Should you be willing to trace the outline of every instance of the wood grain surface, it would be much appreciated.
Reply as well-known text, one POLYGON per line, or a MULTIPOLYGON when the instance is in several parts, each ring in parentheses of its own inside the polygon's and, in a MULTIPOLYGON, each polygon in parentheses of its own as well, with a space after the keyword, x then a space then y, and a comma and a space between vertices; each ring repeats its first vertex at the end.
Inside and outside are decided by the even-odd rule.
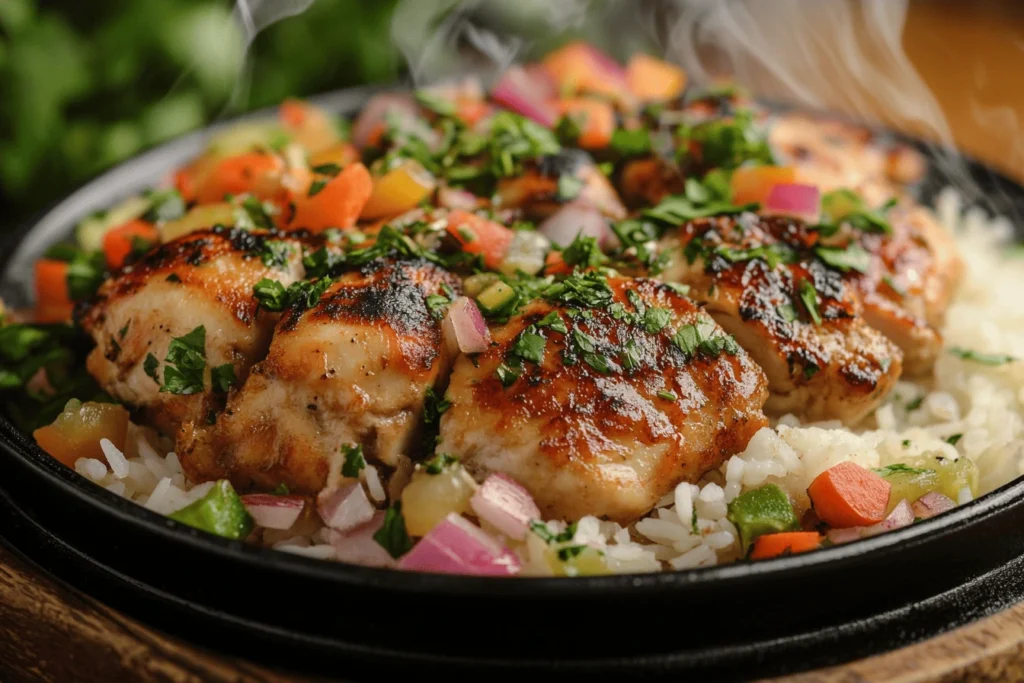
MULTIPOLYGON (((0 682, 15 683, 40 681, 98 683, 127 680, 150 682, 261 681, 274 682, 304 680, 236 659, 219 656, 158 633, 39 572, 0 546, 0 682)), ((1024 179, 1024 141, 1020 123, 1024 107, 1024 1, 921 0, 913 3, 904 36, 905 49, 944 111, 958 146, 1016 177, 1024 179)), ((1024 680, 1024 604, 936 638, 886 654, 788 678, 799 683, 1002 681, 1024 680)))

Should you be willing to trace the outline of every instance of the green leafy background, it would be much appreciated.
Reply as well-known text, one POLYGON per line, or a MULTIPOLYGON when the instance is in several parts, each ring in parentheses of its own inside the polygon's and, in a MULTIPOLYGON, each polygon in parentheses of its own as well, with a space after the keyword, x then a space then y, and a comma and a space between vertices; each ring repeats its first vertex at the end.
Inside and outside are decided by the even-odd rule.
POLYGON ((318 0, 303 14, 280 21, 259 34, 250 49, 247 68, 243 41, 231 14, 232 2, 209 0, 0 0, 0 228, 8 229, 100 171, 144 149, 221 117, 275 103, 289 95, 304 95, 356 84, 395 80, 403 63, 389 38, 389 23, 395 0, 318 0), (248 70, 247 87, 236 90, 244 66, 248 70))

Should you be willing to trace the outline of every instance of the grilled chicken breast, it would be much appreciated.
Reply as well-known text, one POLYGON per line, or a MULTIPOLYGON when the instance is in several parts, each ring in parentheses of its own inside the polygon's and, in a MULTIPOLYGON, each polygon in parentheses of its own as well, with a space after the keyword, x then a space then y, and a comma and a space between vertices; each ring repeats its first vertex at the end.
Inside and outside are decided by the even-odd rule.
POLYGON ((438 451, 456 455, 479 480, 492 472, 506 473, 528 487, 546 518, 574 519, 589 514, 624 522, 640 517, 681 481, 693 481, 744 447, 752 435, 767 423, 761 408, 767 396, 764 374, 696 305, 669 286, 649 279, 610 278, 610 290, 596 308, 582 310, 547 301, 534 301, 505 324, 492 329, 492 348, 474 357, 460 356, 455 365, 446 396, 452 406, 442 415, 438 451), (507 374, 519 364, 521 374, 515 379, 507 374), (531 354, 534 360, 522 360, 520 353, 531 354))
POLYGON ((870 266, 866 273, 850 273, 848 278, 860 292, 865 320, 899 346, 904 356, 904 373, 918 377, 930 372, 942 348, 942 338, 939 330, 944 325, 946 310, 963 275, 963 265, 957 253, 952 237, 936 220, 930 211, 923 207, 907 205, 898 207, 889 214, 894 234, 836 235, 840 243, 856 238, 871 256, 870 266))
POLYGON ((749 214, 692 221, 666 237, 663 242, 674 258, 661 277, 690 285, 690 294, 729 332, 766 372, 771 393, 766 409, 772 414, 794 413, 811 421, 835 419, 854 424, 876 407, 899 377, 903 354, 883 335, 870 327, 861 315, 863 307, 858 292, 839 271, 827 267, 808 250, 818 236, 791 219, 761 217, 749 214), (789 243, 778 238, 785 234, 789 243))
POLYGON ((426 297, 460 289, 458 279, 429 262, 378 260, 338 278, 311 309, 294 308, 286 311, 278 324, 266 359, 255 366, 242 388, 232 396, 215 425, 196 424, 186 428, 179 450, 183 468, 195 481, 227 476, 241 490, 273 488, 284 482, 293 493, 315 494, 325 486, 343 444, 361 444, 368 459, 396 469, 408 465, 408 455, 416 451, 426 391, 444 381, 450 360, 441 339, 441 324, 427 305, 426 297))
POLYGON ((195 232, 153 250, 103 283, 96 298, 82 316, 82 326, 97 343, 87 360, 87 368, 105 391, 120 401, 143 409, 151 424, 172 435, 183 422, 204 421, 223 405, 224 394, 214 389, 210 371, 229 363, 238 382, 244 380, 252 364, 265 356, 278 316, 259 309, 252 287, 263 278, 276 279, 287 285, 303 275, 301 241, 293 237, 222 228, 195 232), (187 394, 162 391, 168 364, 166 360, 172 340, 189 334, 203 327, 205 367, 202 391, 193 386, 187 394))

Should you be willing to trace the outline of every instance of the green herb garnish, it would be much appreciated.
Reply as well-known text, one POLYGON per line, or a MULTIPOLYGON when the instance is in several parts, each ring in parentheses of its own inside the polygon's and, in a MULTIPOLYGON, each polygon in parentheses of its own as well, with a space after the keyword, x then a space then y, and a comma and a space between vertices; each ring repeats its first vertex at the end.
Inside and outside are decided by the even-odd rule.
POLYGON ((341 445, 341 452, 343 456, 343 462, 341 468, 341 473, 343 477, 352 478, 358 478, 360 473, 366 466, 366 462, 361 445, 356 443, 347 443, 341 445))

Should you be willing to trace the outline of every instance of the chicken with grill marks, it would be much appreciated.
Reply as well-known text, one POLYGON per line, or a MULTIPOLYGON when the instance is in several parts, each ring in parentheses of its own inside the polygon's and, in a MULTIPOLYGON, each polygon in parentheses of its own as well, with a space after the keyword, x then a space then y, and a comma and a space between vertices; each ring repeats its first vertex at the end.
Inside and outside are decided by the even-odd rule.
POLYGON ((187 427, 178 448, 184 470, 197 481, 227 476, 238 489, 271 489, 283 483, 295 493, 315 494, 339 474, 339 457, 342 444, 360 444, 369 460, 401 471, 409 468, 409 455, 417 453, 427 389, 442 388, 451 359, 441 338, 441 322, 426 303, 429 295, 447 296, 461 289, 457 278, 427 261, 378 259, 338 277, 311 308, 293 307, 283 313, 265 360, 255 366, 241 389, 231 396, 223 413, 211 427, 200 422, 187 427))
POLYGON ((590 514, 624 523, 642 516, 681 481, 695 481, 730 455, 742 450, 755 432, 768 423, 761 410, 767 395, 764 373, 705 313, 671 286, 647 279, 612 277, 604 287, 601 275, 585 282, 578 273, 569 280, 593 288, 593 308, 572 307, 556 295, 532 302, 503 325, 492 327, 492 347, 478 355, 457 358, 446 397, 452 406, 442 415, 438 451, 458 456, 477 480, 499 471, 523 483, 535 498, 545 518, 575 519, 590 514))
POLYGON ((900 376, 903 354, 890 340, 867 324, 858 290, 837 270, 828 267, 798 240, 802 237, 812 241, 818 235, 790 219, 761 217, 749 213, 691 221, 663 238, 663 246, 674 258, 661 277, 690 285, 690 294, 744 347, 767 374, 771 394, 765 409, 773 415, 792 413, 811 421, 838 419, 851 424, 860 420, 879 404, 900 376))
POLYGON ((302 247, 309 238, 294 234, 288 236, 217 227, 192 233, 156 248, 106 281, 82 316, 81 325, 97 344, 87 359, 87 368, 105 391, 118 400, 143 409, 152 425, 172 435, 183 422, 204 421, 224 404, 224 393, 213 386, 212 369, 230 365, 234 379, 244 381, 252 365, 266 354, 278 316, 260 309, 252 287, 263 278, 273 278, 287 285, 303 276, 302 247), (167 385, 168 353, 174 339, 185 337, 202 326, 205 339, 199 354, 206 357, 201 385, 188 381, 182 386, 167 385))

